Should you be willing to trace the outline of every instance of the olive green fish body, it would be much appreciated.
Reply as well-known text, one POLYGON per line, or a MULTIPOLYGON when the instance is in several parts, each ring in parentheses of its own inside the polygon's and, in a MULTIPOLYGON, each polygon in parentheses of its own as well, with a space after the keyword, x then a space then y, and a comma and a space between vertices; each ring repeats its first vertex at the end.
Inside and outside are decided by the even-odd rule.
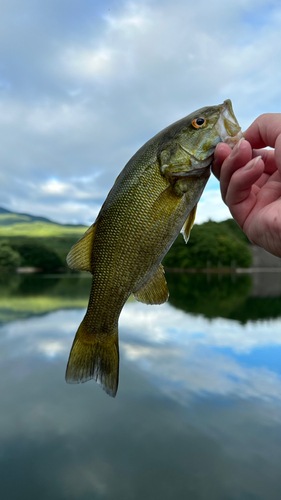
POLYGON ((214 149, 218 142, 230 137, 239 137, 240 129, 232 112, 231 103, 227 101, 222 105, 202 109, 166 128, 149 141, 132 157, 118 177, 110 192, 94 224, 71 250, 68 257, 70 267, 89 271, 94 275, 87 312, 77 332, 72 348, 67 369, 66 378, 68 382, 78 382, 95 378, 111 396, 115 396, 118 385, 119 358, 118 345, 118 321, 120 313, 128 297, 133 293, 136 299, 149 304, 160 304, 168 299, 168 291, 161 262, 182 228, 186 242, 195 218, 196 207, 210 174, 210 166, 214 149), (229 128, 224 139, 226 124, 218 125, 223 116, 229 128), (206 120, 202 126, 202 119, 206 120))
POLYGON ((91 261, 93 280, 89 306, 91 322, 97 327, 100 322, 107 331, 112 331, 112 325, 117 323, 119 315, 124 304, 130 295, 138 290, 156 271, 165 255, 182 228, 185 221, 199 199, 209 176, 209 171, 205 176, 200 178, 200 182, 193 182, 194 186, 183 196, 175 195, 173 189, 168 185, 161 190, 151 182, 148 187, 140 182, 137 186, 121 195, 117 194, 116 199, 109 208, 104 210, 103 215, 97 222, 97 228, 91 261), (105 252, 104 244, 105 240, 109 242, 105 252), (95 303, 99 304, 99 309, 95 310, 95 303), (126 218, 122 217, 122 213, 125 209, 126 218), (107 308, 110 302, 110 310, 107 308))

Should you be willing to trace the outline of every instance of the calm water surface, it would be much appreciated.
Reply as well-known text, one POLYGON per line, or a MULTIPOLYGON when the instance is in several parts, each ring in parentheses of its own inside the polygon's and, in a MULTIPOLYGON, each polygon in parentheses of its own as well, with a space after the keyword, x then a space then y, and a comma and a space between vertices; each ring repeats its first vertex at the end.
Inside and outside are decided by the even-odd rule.
POLYGON ((66 276, 5 276, 0 283, 0 393, 1 401, 0 424, 0 498, 4 500, 72 500, 111 499, 115 500, 164 499, 219 500, 281 500, 281 273, 249 276, 168 275, 170 302, 161 306, 147 306, 131 300, 126 304, 120 319, 120 343, 121 361, 119 390, 115 400, 107 396, 95 382, 68 386, 64 381, 64 374, 70 348, 77 328, 84 315, 91 281, 84 277, 66 276))

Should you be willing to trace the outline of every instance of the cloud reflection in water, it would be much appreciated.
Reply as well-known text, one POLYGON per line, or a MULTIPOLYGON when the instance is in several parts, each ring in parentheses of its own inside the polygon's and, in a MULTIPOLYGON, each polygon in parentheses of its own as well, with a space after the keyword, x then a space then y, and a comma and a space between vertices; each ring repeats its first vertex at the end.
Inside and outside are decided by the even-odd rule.
MULTIPOLYGON (((133 370, 138 370, 139 376, 143 376, 167 396, 187 405, 192 395, 235 396, 241 398, 281 399, 281 380, 279 375, 270 364, 270 359, 262 366, 256 366, 247 356, 257 349, 273 347, 280 350, 281 342, 281 320, 252 322, 242 325, 233 320, 221 319, 208 320, 202 316, 188 314, 172 307, 168 304, 150 307, 136 302, 128 302, 120 317, 120 337, 121 365, 128 363, 133 370)), ((69 351, 76 329, 83 317, 83 310, 53 312, 46 315, 8 323, 1 327, 0 358, 5 364, 17 358, 44 358, 47 362, 56 357, 66 364, 69 351)))
POLYGON ((196 498, 200 500, 213 500, 247 498, 274 500, 279 498, 281 453, 280 434, 281 418, 280 405, 281 387, 279 375, 271 366, 256 366, 240 361, 255 350, 280 345, 280 320, 241 324, 231 320, 219 319, 211 320, 185 313, 168 305, 150 307, 130 301, 124 308, 120 321, 121 368, 120 387, 116 400, 111 399, 93 383, 70 386, 64 383, 64 372, 70 347, 77 328, 84 315, 84 310, 62 310, 3 324, 0 329, 0 437, 1 443, 0 472, 2 498, 20 499, 24 490, 29 499, 58 500, 64 498, 85 500, 89 498, 123 500, 150 498, 166 500, 173 498, 196 498))

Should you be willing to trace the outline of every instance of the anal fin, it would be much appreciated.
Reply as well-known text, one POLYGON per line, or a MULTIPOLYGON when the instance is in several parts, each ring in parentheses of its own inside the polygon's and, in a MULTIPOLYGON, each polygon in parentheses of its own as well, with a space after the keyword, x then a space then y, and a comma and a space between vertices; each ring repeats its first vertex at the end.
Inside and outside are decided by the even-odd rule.
POLYGON ((168 300, 169 293, 164 275, 164 269, 161 263, 157 270, 149 280, 149 281, 145 283, 142 287, 134 292, 134 296, 136 300, 148 304, 162 304, 168 300))

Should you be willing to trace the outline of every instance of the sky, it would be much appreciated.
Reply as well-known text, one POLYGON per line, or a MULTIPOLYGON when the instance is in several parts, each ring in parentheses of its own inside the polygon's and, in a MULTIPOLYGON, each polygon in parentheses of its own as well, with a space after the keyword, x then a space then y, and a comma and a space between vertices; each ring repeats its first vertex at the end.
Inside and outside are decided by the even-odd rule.
MULTIPOLYGON (((104 1, 90 0, 9 0, 0 4, 0 206, 10 210, 48 217, 58 222, 92 224, 101 206, 117 176, 130 158, 147 140, 168 125, 201 107, 220 103, 230 98, 240 125, 244 131, 259 114, 266 112, 280 112, 281 100, 281 5, 279 0, 212 0, 198 0, 194 2, 183 0, 104 1)), ((224 220, 231 215, 221 200, 218 181, 212 176, 199 203, 197 222, 208 220, 224 220)))

